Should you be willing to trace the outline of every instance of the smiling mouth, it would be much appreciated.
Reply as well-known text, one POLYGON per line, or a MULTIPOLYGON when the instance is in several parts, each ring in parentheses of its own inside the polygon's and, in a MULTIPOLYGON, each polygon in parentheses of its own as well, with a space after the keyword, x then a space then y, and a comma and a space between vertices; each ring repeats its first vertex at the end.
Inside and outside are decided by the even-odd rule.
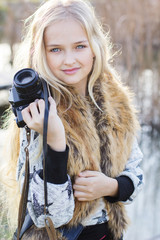
POLYGON ((80 68, 74 68, 70 69, 67 69, 63 70, 64 73, 70 75, 71 75, 77 72, 80 68))

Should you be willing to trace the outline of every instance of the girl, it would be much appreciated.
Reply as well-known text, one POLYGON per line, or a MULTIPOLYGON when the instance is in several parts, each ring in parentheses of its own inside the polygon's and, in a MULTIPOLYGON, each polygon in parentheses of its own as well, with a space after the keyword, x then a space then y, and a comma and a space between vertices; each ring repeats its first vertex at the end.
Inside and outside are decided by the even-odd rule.
MULTIPOLYGON (((124 206, 127 203, 131 203, 143 186, 143 175, 139 165, 142 159, 142 155, 136 140, 136 134, 139 127, 134 108, 131 103, 129 90, 123 86, 114 70, 110 64, 111 56, 111 46, 108 35, 104 32, 94 13, 93 7, 87 2, 83 0, 49 0, 40 7, 26 22, 26 32, 18 55, 15 61, 19 69, 28 67, 36 70, 43 79, 50 85, 51 93, 49 100, 50 104, 48 126, 47 142, 48 146, 47 159, 48 213, 56 230, 57 239, 66 239, 58 229, 63 225, 68 229, 78 226, 82 226, 76 239, 80 240, 121 239, 127 224, 127 219, 124 206)), ((44 111, 45 105, 42 99, 32 103, 21 112, 26 124, 31 130, 29 149, 30 177, 27 209, 32 220, 37 228, 44 228, 45 217, 43 212, 44 202, 44 196, 42 166, 42 143, 44 111)), ((8 177, 15 179, 14 173, 16 168, 16 178, 21 190, 24 180, 25 147, 28 143, 25 128, 19 130, 13 122, 12 127, 14 143, 17 142, 17 147, 13 149, 13 153, 3 170, 2 179, 6 184, 8 177)), ((18 207, 14 208, 16 215, 13 215, 13 199, 16 195, 11 194, 11 190, 15 192, 15 188, 19 186, 14 183, 15 187, 8 190, 7 204, 11 206, 11 215, 13 225, 16 216, 18 207)), ((73 238, 74 234, 70 234, 69 240, 73 238)), ((18 205, 18 199, 15 204, 18 205)))

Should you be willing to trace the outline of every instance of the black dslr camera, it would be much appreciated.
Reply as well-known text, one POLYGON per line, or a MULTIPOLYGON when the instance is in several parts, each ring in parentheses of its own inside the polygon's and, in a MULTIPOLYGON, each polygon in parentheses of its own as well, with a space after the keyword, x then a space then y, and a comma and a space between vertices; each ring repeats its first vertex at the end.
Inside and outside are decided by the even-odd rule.
POLYGON ((37 99, 44 99, 43 87, 42 80, 38 75, 38 73, 32 69, 28 68, 26 68, 17 72, 14 77, 13 81, 13 85, 11 89, 10 88, 9 101, 11 103, 13 112, 15 114, 16 118, 16 122, 19 128, 26 126, 22 116, 21 111, 26 107, 32 102, 33 102, 37 99))

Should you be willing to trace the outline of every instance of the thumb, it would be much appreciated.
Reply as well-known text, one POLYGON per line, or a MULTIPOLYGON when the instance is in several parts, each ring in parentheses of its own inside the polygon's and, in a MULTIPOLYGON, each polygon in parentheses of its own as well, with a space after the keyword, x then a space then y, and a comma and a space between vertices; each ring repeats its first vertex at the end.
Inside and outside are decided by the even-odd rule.
POLYGON ((51 96, 48 98, 49 104, 50 102, 49 110, 52 111, 57 114, 56 102, 54 100, 51 96))

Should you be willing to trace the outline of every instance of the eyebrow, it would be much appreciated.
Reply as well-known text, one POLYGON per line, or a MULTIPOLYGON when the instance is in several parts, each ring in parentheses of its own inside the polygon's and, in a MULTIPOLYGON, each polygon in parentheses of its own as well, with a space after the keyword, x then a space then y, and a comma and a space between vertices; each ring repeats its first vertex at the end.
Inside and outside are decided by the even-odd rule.
MULTIPOLYGON (((83 40, 81 41, 76 42, 72 43, 76 45, 77 44, 85 43, 88 43, 88 40, 83 40)), ((64 44, 49 44, 45 46, 49 47, 53 47, 56 46, 57 47, 62 45, 64 44)))

